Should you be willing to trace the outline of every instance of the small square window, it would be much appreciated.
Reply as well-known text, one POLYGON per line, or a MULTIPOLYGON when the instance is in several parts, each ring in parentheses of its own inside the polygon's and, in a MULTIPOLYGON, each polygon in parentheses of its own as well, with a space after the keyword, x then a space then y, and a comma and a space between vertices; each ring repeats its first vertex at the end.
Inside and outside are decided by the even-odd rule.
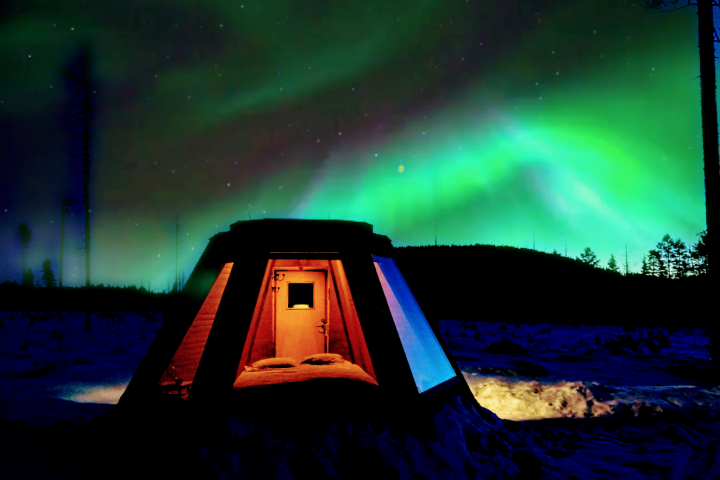
POLYGON ((293 309, 310 309, 314 308, 313 299, 313 283, 288 283, 288 308, 293 309))

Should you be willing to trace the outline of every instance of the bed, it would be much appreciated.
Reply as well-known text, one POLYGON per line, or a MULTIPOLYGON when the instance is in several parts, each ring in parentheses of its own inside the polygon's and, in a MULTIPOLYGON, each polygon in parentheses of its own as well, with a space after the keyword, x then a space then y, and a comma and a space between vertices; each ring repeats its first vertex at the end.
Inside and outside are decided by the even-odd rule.
POLYGON ((374 419, 383 408, 385 399, 377 381, 357 365, 343 359, 338 354, 318 354, 307 357, 300 363, 291 358, 272 358, 259 361, 245 367, 234 383, 232 393, 233 415, 254 420, 258 419, 279 425, 292 425, 298 422, 339 421, 344 418, 353 418, 357 415, 367 415, 374 419))
POLYGON ((250 367, 246 366, 244 371, 238 376, 233 385, 233 390, 237 391, 248 388, 290 383, 305 382, 321 379, 328 379, 343 380, 347 382, 358 382, 378 386, 377 382, 359 366, 345 360, 339 354, 316 354, 305 357, 301 363, 289 358, 275 358, 267 359, 256 362, 250 367))

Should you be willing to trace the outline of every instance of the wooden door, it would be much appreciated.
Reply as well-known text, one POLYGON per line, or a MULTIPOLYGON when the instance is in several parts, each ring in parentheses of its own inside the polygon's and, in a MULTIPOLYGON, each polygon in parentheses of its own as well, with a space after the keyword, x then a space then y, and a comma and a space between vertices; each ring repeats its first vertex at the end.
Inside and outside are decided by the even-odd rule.
POLYGON ((317 353, 325 353, 326 345, 326 336, 324 332, 327 328, 326 319, 326 271, 311 271, 277 270, 278 279, 274 284, 279 288, 276 292, 276 357, 291 357, 300 362, 306 356, 317 353))

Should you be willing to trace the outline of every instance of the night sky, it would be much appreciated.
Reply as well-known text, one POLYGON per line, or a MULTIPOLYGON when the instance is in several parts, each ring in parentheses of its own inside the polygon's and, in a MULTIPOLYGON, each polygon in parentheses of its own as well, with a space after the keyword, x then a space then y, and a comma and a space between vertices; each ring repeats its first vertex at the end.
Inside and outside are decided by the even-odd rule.
MULTIPOLYGON (((574 257, 589 245, 605 265, 612 252, 619 259, 627 242, 637 272, 641 257, 667 233, 690 244, 706 229, 696 7, 666 14, 642 9, 639 1, 607 0, 365 0, 358 2, 303 0, 51 1, 9 1, 0 6, 0 279, 20 280, 19 223, 27 222, 33 233, 27 264, 37 276, 46 257, 58 275, 61 191, 65 186, 80 196, 82 183, 70 173, 79 165, 66 161, 61 121, 67 97, 59 70, 70 61, 81 39, 89 38, 94 56, 98 114, 92 178, 92 283, 150 285, 153 290, 165 289, 174 274, 175 215, 181 216, 180 268, 189 275, 210 238, 237 220, 268 218, 340 219, 369 222, 397 246, 434 244, 436 219, 439 244, 491 244, 533 248, 564 253, 574 257)), ((65 285, 84 285, 82 206, 76 206, 66 230, 65 285)))

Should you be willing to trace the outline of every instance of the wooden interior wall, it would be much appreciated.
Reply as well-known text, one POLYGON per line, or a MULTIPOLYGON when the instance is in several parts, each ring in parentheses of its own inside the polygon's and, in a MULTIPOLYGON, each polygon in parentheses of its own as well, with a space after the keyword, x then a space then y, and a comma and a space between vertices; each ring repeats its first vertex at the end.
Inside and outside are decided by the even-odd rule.
POLYGON ((258 295, 257 302, 246 340, 239 339, 239 343, 242 342, 243 346, 243 351, 240 362, 238 366, 237 375, 241 374, 245 365, 250 365, 256 361, 266 358, 270 358, 275 356, 275 346, 272 325, 272 307, 273 297, 271 289, 272 283, 271 278, 276 267, 276 260, 270 259, 268 262, 261 289, 258 295))
MULTIPOLYGON (((342 312, 343 328, 346 337, 350 355, 349 361, 359 366, 374 379, 377 380, 355 305, 351 291, 341 260, 331 260, 332 274, 335 286, 335 298, 342 312)), ((373 319, 365 319, 365 321, 373 321, 373 319)))
POLYGON ((212 288, 174 355, 159 382, 161 384, 174 383, 176 379, 192 382, 194 378, 207 342, 223 294, 233 267, 233 263, 225 263, 212 288))
POLYGON ((275 344, 272 312, 273 306, 272 283, 271 278, 274 271, 283 268, 326 269, 328 273, 326 280, 329 284, 329 352, 341 354, 344 359, 358 365, 375 379, 375 374, 345 274, 340 260, 279 260, 269 260, 262 287, 247 337, 244 342, 243 352, 237 371, 238 376, 244 371, 244 367, 257 361, 275 356, 275 344))

